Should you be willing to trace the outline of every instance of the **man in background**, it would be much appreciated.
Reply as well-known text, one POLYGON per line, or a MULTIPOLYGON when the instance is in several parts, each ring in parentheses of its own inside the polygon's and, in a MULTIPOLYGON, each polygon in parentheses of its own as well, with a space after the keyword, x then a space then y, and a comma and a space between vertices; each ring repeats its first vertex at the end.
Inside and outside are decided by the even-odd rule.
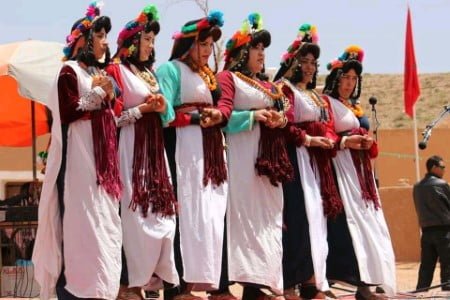
POLYGON ((445 164, 442 158, 438 156, 431 156, 426 163, 427 173, 423 179, 414 186, 413 195, 416 210, 422 232, 421 241, 421 262, 418 276, 417 289, 425 289, 430 287, 432 281, 436 263, 438 258, 440 263, 442 290, 450 290, 450 185, 442 178, 445 172, 445 164))

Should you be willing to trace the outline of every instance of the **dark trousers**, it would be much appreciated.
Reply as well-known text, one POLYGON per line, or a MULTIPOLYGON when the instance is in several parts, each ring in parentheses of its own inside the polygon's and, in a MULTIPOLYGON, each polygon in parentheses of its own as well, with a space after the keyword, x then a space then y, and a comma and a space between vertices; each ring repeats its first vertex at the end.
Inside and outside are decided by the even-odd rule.
POLYGON ((441 227, 430 227, 422 229, 421 246, 421 261, 418 278, 417 289, 427 288, 431 285, 437 260, 439 259, 441 271, 440 278, 441 276, 441 283, 448 283, 442 287, 442 290, 450 290, 450 226, 443 226, 441 227))

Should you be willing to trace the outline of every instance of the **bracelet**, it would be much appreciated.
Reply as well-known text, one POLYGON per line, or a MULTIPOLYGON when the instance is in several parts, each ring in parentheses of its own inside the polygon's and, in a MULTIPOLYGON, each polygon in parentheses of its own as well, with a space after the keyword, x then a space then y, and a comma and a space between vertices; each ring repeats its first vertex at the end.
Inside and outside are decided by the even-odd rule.
POLYGON ((281 128, 285 128, 288 122, 288 120, 284 115, 283 124, 279 127, 281 128))
POLYGON ((304 146, 306 147, 310 147, 311 142, 312 138, 311 136, 306 134, 305 137, 304 146))
POLYGON ((341 140, 339 148, 342 149, 340 150, 346 149, 345 143, 348 138, 348 136, 343 136, 341 140))

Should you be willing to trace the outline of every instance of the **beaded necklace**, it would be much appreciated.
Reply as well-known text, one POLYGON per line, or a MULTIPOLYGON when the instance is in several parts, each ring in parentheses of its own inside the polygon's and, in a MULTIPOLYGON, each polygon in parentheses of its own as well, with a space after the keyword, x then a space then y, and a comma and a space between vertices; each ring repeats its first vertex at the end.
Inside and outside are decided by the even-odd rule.
POLYGON ((155 77, 152 72, 147 69, 146 67, 144 71, 142 71, 138 70, 138 68, 132 64, 130 64, 130 67, 132 71, 136 76, 142 80, 149 89, 152 94, 159 93, 160 89, 159 85, 155 77))
POLYGON ((364 112, 360 104, 354 104, 350 103, 349 104, 350 100, 339 98, 339 99, 341 103, 352 111, 356 117, 360 118, 361 117, 364 115, 364 112))
POLYGON ((215 76, 210 68, 206 65, 205 65, 201 67, 197 72, 208 87, 210 91, 216 90, 217 86, 217 82, 215 76))
POLYGON ((262 84, 255 80, 239 72, 235 72, 235 75, 249 85, 257 89, 262 92, 266 95, 273 100, 278 100, 284 97, 280 87, 279 86, 272 83, 271 84, 272 88, 276 90, 276 93, 272 92, 272 89, 265 88, 262 84))
POLYGON ((207 86, 210 91, 213 91, 217 89, 217 82, 214 74, 210 68, 206 65, 199 67, 193 62, 189 60, 188 61, 184 61, 190 68, 192 71, 198 73, 199 75, 207 86))

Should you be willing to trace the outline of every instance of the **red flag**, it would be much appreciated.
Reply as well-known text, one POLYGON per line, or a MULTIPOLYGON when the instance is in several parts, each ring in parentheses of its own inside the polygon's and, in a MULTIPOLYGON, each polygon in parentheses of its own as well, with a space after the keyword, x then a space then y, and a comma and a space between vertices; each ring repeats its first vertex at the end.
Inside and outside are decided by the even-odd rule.
POLYGON ((405 51, 404 79, 404 112, 413 118, 413 108, 420 94, 420 89, 417 71, 417 69, 414 51, 413 38, 410 11, 408 6, 406 30, 405 51))

